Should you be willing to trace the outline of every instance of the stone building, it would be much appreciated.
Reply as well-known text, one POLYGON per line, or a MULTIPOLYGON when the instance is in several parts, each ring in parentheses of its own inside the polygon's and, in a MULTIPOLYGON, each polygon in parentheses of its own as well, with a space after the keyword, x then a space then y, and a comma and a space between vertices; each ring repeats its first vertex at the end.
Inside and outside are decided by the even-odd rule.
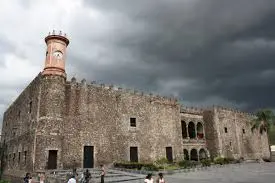
POLYGON ((111 86, 99 85, 95 83, 88 84, 84 79, 78 83, 74 77, 70 81, 66 80, 65 64, 66 56, 66 49, 69 44, 68 38, 62 34, 50 34, 45 39, 47 46, 45 64, 44 68, 9 107, 4 114, 1 143, 7 145, 5 160, 7 170, 41 171, 49 169, 65 169, 73 167, 95 167, 102 163, 107 164, 117 161, 133 161, 146 162, 165 157, 170 161, 183 158, 199 161, 204 158, 220 156, 251 159, 270 157, 266 132, 257 130, 251 131, 250 121, 254 116, 245 113, 220 107, 213 107, 206 110, 182 107, 176 99, 145 94, 141 92, 128 90, 111 86))

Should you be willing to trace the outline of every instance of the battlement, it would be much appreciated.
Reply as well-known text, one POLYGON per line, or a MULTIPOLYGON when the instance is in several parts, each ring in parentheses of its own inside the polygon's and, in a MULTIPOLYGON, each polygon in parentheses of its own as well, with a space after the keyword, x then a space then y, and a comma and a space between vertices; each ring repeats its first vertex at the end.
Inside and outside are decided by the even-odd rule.
POLYGON ((56 34, 55 30, 53 30, 53 31, 48 33, 48 36, 58 36, 56 35, 60 36, 67 37, 67 34, 62 32, 63 31, 58 31, 60 32, 56 34))
POLYGON ((255 116, 256 118, 255 114, 242 111, 238 110, 240 109, 226 107, 222 106, 215 105, 214 104, 213 109, 219 110, 217 111, 225 110, 223 111, 228 111, 238 114, 246 115, 246 116, 254 118, 255 116))
POLYGON ((101 83, 94 81, 87 83, 86 79, 82 79, 79 83, 75 77, 72 77, 71 80, 66 82, 67 84, 77 88, 78 89, 84 88, 87 89, 97 87, 95 88, 100 88, 106 90, 108 90, 112 92, 116 92, 120 94, 124 93, 125 94, 138 96, 147 98, 150 102, 151 103, 159 103, 169 105, 178 105, 178 99, 174 97, 171 97, 161 96, 157 94, 149 93, 144 92, 144 91, 128 88, 122 88, 122 87, 111 84, 109 85, 101 83))
POLYGON ((194 114, 198 115, 202 115, 204 111, 204 109, 203 108, 191 107, 181 106, 181 108, 180 112, 183 113, 194 114))

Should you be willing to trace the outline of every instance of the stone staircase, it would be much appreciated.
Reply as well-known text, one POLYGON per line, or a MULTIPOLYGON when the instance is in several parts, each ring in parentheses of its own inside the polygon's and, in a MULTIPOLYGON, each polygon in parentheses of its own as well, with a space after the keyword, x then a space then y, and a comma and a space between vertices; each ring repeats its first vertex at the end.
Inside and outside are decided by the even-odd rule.
MULTIPOLYGON (((145 175, 137 174, 111 169, 107 169, 106 172, 105 179, 104 179, 106 183, 125 182, 125 183, 129 182, 134 183, 140 183, 144 181, 145 175)), ((66 183, 71 175, 72 175, 72 170, 51 170, 53 171, 48 171, 46 174, 46 179, 45 183, 66 183)), ((90 183, 95 183, 100 182, 100 169, 99 169, 93 168, 95 169, 88 169, 91 174, 92 179, 91 177, 90 183)), ((80 180, 82 173, 87 170, 85 169, 77 169, 77 180, 80 180)))

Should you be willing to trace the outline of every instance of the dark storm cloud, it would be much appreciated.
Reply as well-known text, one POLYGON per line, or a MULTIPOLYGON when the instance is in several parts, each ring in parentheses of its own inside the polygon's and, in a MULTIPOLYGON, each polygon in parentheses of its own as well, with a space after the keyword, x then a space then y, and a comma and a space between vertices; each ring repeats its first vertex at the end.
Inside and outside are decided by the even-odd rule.
MULTIPOLYGON (((275 21, 274 17, 275 1, 269 0, 255 1, 251 0, 233 1, 218 0, 192 1, 183 0, 165 1, 135 1, 118 0, 114 1, 86 1, 85 5, 103 12, 109 17, 114 17, 112 22, 113 31, 104 37, 96 37, 91 35, 87 44, 96 44, 103 48, 100 56, 83 58, 78 68, 85 73, 90 73, 86 68, 91 68, 92 74, 90 78, 109 83, 122 83, 132 87, 155 91, 167 95, 177 92, 179 97, 190 102, 199 103, 213 96, 239 104, 246 103, 246 109, 251 110, 261 107, 270 107, 275 108, 275 100, 271 99, 275 89, 274 77, 275 63, 275 21), (107 65, 98 65, 98 63, 109 59, 113 61, 107 65), (126 55, 130 62, 122 62, 126 55), (171 85, 170 89, 164 88, 171 85)), ((80 60, 79 55, 72 53, 73 60, 80 60)))

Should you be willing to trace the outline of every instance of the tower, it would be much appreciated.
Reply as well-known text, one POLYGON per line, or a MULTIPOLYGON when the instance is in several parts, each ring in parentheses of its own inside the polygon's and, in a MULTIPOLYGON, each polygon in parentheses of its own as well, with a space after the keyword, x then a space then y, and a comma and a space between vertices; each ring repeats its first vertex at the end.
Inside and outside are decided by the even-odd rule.
POLYGON ((66 49, 69 43, 69 41, 67 37, 66 38, 66 34, 62 35, 62 33, 60 30, 59 34, 55 34, 55 31, 51 32, 53 33, 49 33, 49 34, 45 39, 45 41, 47 45, 46 55, 45 64, 44 71, 43 69, 42 75, 55 75, 62 76, 66 78, 65 66, 66 54, 66 49))

